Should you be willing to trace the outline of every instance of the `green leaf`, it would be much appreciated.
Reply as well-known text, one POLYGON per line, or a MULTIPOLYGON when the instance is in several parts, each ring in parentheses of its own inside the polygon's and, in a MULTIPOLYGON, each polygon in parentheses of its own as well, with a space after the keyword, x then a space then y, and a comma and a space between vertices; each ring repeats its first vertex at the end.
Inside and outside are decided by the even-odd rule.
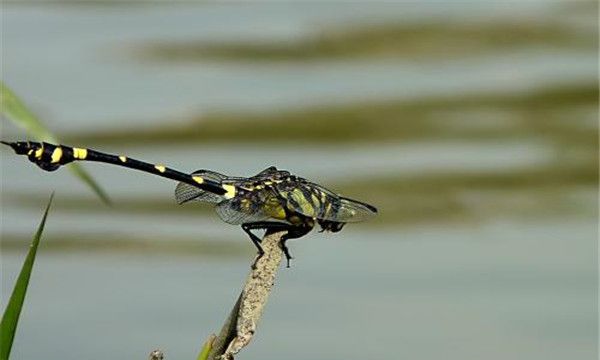
POLYGON ((77 164, 72 163, 68 165, 69 169, 78 177, 92 189, 102 200, 105 204, 110 205, 111 203, 110 199, 106 193, 84 168, 77 164))
POLYGON ((200 353, 197 358, 197 360, 208 360, 208 357, 213 343, 216 338, 216 335, 212 334, 209 338, 205 343, 200 353))
POLYGON ((0 325, 0 360, 8 360, 12 346, 19 318, 25 297, 38 246, 46 221, 46 220, 54 194, 52 193, 41 222, 34 237, 28 253, 4 313, 0 325))
MULTIPOLYGON (((17 125, 25 129, 28 133, 39 141, 45 141, 58 144, 60 142, 25 105, 1 80, 0 82, 0 109, 1 113, 17 125)), ((75 175, 92 189, 106 204, 111 204, 107 195, 94 179, 78 164, 70 164, 69 168, 75 175)))

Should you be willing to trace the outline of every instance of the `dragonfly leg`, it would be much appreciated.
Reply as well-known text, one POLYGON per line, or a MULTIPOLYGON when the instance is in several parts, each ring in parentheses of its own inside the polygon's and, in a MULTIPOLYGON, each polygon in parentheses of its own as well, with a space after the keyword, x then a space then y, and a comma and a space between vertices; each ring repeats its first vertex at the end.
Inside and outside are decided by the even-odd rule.
POLYGON ((286 258, 286 263, 287 261, 286 267, 289 268, 290 268, 290 260, 294 258, 289 254, 289 248, 287 247, 286 242, 288 239, 286 235, 283 236, 280 243, 280 246, 286 258))
POLYGON ((251 240, 257 249, 258 251, 257 257, 255 259, 252 265, 252 268, 255 269, 256 262, 264 255, 264 251, 260 243, 261 243, 261 239, 256 236, 257 235, 253 234, 251 230, 255 229, 252 225, 254 224, 242 224, 242 228, 249 236, 251 240))
POLYGON ((257 222, 253 223, 248 223, 242 224, 242 229, 247 233, 258 250, 258 254, 254 261, 251 268, 255 270, 257 261, 264 255, 264 251, 261 245, 261 239, 254 234, 251 230, 259 230, 263 229, 268 231, 266 232, 281 231, 285 230, 289 232, 291 225, 282 223, 274 222, 257 222))
POLYGON ((302 223, 304 224, 294 226, 292 225, 289 226, 288 231, 284 236, 283 234, 280 244, 281 248, 283 252, 286 257, 287 263, 287 268, 291 267, 290 266, 290 260, 294 258, 290 255, 289 250, 286 244, 287 241, 291 239, 296 239, 301 237, 305 235, 310 232, 313 228, 315 224, 306 223, 302 223))
POLYGON ((253 223, 247 223, 242 225, 243 230, 248 234, 259 251, 258 255, 253 264, 253 268, 255 268, 256 262, 265 254, 260 244, 260 239, 250 231, 257 229, 265 229, 268 233, 278 231, 287 231, 287 233, 283 235, 280 242, 280 246, 286 258, 288 269, 290 266, 290 260, 293 259, 286 244, 287 240, 299 238, 305 235, 313 229, 314 225, 313 223, 303 223, 299 225, 294 225, 277 222, 257 222, 253 223))

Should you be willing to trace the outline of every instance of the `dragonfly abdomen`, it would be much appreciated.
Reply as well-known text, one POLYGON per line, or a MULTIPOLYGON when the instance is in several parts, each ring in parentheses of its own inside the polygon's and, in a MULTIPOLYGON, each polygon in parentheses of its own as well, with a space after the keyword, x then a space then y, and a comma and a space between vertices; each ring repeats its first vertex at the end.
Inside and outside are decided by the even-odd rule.
POLYGON ((68 164, 75 161, 90 161, 106 163, 141 171, 189 184, 210 192, 220 195, 234 193, 235 189, 227 188, 219 182, 212 181, 201 176, 190 175, 167 167, 161 164, 153 164, 134 159, 121 155, 113 155, 85 148, 81 148, 51 144, 43 142, 3 142, 1 143, 11 146, 16 153, 22 155, 27 155, 28 159, 44 170, 49 171, 57 170, 60 166, 68 164))

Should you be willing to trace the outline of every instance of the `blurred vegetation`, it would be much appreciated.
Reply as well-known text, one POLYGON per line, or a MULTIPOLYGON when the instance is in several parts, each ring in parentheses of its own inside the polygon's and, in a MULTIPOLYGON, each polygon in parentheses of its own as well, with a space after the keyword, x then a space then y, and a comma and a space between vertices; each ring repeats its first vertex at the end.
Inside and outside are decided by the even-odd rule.
POLYGON ((189 41, 183 42, 156 42, 140 47, 137 54, 144 60, 179 61, 198 61, 209 59, 239 61, 296 61, 386 57, 419 60, 431 60, 442 54, 446 58, 462 58, 488 52, 503 52, 534 47, 555 47, 579 49, 594 47, 597 41, 594 36, 582 36, 581 31, 559 21, 548 22, 530 21, 497 21, 495 22, 465 22, 390 24, 348 27, 337 29, 325 28, 313 36, 299 39, 293 42, 225 42, 213 43, 189 41))
POLYGON ((582 14, 587 14, 596 17, 599 9, 598 2, 594 0, 576 0, 574 1, 565 1, 559 4, 559 8, 561 12, 566 11, 567 13, 582 14))
MULTIPOLYGON (((100 234, 76 233, 66 231, 63 235, 48 237, 44 247, 45 253, 58 252, 62 253, 71 252, 87 252, 100 253, 104 251, 112 252, 116 251, 122 254, 126 253, 141 256, 153 254, 164 254, 199 257, 242 257, 247 258, 253 254, 251 246, 242 241, 228 241, 197 238, 192 239, 182 238, 171 238, 167 241, 163 238, 154 238, 146 236, 138 237, 128 234, 127 236, 100 234)), ((21 236, 8 234, 2 237, 2 251, 21 251, 27 239, 21 236)))
POLYGON ((485 174, 430 175, 411 178, 390 178, 376 179, 339 186, 341 193, 352 194, 378 205, 380 212, 377 219, 364 225, 381 226, 387 224, 411 225, 433 223, 466 222, 480 222, 489 218, 513 216, 535 218, 560 215, 584 215, 594 211, 595 205, 594 199, 579 198, 573 195, 573 191, 582 190, 583 197, 588 196, 585 191, 594 191, 598 181, 597 166, 591 162, 586 166, 581 164, 573 166, 551 166, 524 171, 515 171, 507 173, 485 174))
POLYGON ((597 140, 590 129, 594 124, 582 124, 576 119, 581 118, 581 110, 588 110, 592 116, 598 99, 598 89, 597 84, 591 83, 549 88, 527 93, 453 96, 403 101, 376 101, 276 112, 227 114, 211 114, 190 120, 189 124, 139 129, 128 131, 119 130, 75 135, 65 139, 71 143, 102 145, 129 144, 157 144, 188 143, 258 142, 262 144, 317 143, 345 143, 399 141, 432 139, 480 139, 538 137, 548 136, 558 141, 573 144, 595 144, 597 140), (475 123, 454 123, 446 118, 446 113, 457 119, 462 113, 467 117, 474 111, 491 114, 506 114, 511 117, 506 126, 490 127, 473 126, 475 123), (571 118, 578 111, 577 117, 571 118))

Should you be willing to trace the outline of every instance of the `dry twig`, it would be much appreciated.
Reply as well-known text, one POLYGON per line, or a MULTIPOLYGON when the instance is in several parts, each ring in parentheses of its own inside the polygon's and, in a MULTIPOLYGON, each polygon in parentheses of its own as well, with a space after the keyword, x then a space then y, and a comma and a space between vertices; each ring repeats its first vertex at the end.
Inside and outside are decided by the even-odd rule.
POLYGON ((263 239, 261 244, 265 254, 256 262, 255 268, 251 269, 246 281, 245 286, 232 310, 221 331, 215 340, 209 356, 209 360, 232 360, 237 353, 251 341, 274 283, 275 276, 282 260, 282 253, 280 245, 280 241, 285 232, 267 233, 263 239))

